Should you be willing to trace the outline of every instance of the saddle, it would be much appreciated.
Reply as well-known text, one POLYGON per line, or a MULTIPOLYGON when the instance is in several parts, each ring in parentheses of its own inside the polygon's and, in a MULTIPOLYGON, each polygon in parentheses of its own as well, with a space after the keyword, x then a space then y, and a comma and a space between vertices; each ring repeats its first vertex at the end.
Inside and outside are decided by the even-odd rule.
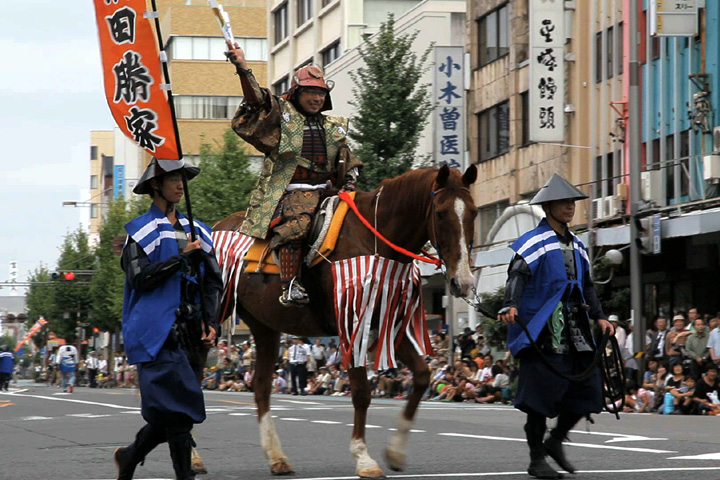
MULTIPOLYGON (((306 241, 310 248, 305 260, 305 264, 311 267, 318 264, 334 251, 341 227, 349 208, 346 202, 341 202, 337 196, 330 196, 323 201, 315 214, 310 233, 306 241)), ((272 253, 267 239, 256 239, 244 257, 244 273, 255 273, 279 274, 279 269, 276 258, 272 253)), ((353 199, 356 192, 351 192, 353 199)))

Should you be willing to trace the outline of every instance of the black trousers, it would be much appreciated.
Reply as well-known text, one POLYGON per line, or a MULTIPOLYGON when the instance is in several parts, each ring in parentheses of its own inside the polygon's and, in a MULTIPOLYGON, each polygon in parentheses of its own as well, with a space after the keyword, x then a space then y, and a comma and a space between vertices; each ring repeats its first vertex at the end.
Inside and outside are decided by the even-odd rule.
POLYGON ((304 393, 305 389, 307 385, 307 369, 305 363, 290 363, 291 385, 291 393, 304 393))
POLYGON ((96 379, 97 373, 97 369, 88 369, 88 373, 89 385, 90 388, 96 388, 97 386, 96 379))

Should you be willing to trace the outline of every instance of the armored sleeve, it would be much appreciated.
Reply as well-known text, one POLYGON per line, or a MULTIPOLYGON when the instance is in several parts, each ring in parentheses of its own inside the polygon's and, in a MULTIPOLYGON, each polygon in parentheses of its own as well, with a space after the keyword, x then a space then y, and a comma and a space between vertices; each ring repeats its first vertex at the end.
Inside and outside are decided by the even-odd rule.
POLYGON ((152 263, 148 256, 132 238, 129 238, 127 244, 123 250, 121 261, 121 266, 125 273, 128 281, 133 289, 146 291, 154 289, 189 264, 189 255, 185 253, 173 256, 166 260, 159 262, 152 263))
POLYGON ((216 258, 214 249, 208 254, 204 254, 205 273, 203 279, 203 307, 204 305, 203 319, 206 325, 213 326, 217 333, 220 319, 218 318, 223 286, 221 273, 216 258))
POLYGON ((280 125, 282 108, 278 99, 265 88, 261 88, 251 72, 246 72, 241 78, 243 84, 244 100, 236 112, 231 123, 232 129, 244 140, 263 153, 268 154, 278 145, 280 138, 280 125))
POLYGON ((584 297, 589 307, 588 313, 590 318, 594 320, 603 319, 607 320, 607 317, 604 313, 596 292, 593 282, 589 274, 586 274, 583 289, 584 297))
POLYGON ((508 268, 508 279, 506 285, 505 295, 503 307, 513 307, 517 308, 524 291, 526 285, 532 274, 530 269, 525 260, 519 255, 515 255, 508 268))

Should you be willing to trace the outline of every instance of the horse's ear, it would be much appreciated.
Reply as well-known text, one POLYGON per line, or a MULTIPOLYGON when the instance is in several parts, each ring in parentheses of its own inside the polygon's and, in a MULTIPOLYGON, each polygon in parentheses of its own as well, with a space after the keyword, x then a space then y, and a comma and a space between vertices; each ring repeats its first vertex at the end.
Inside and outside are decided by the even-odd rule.
POLYGON ((448 165, 445 164, 439 169, 436 180, 436 183, 439 188, 445 188, 450 172, 448 165))
POLYGON ((477 179, 477 168, 475 164, 471 164, 468 168, 463 175, 462 180, 464 185, 468 187, 473 184, 474 184, 477 179))

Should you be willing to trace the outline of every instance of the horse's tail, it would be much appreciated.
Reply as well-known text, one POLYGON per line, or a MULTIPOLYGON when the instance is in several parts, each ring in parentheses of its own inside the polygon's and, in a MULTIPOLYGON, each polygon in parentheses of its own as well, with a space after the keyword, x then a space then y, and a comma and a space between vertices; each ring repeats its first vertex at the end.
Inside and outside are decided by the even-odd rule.
POLYGON ((217 260, 221 271, 223 282, 223 292, 219 312, 219 323, 221 324, 229 317, 234 322, 234 314, 237 301, 237 289, 239 277, 242 271, 243 257, 252 244, 254 239, 238 232, 245 217, 245 211, 234 213, 214 224, 212 236, 217 260))

